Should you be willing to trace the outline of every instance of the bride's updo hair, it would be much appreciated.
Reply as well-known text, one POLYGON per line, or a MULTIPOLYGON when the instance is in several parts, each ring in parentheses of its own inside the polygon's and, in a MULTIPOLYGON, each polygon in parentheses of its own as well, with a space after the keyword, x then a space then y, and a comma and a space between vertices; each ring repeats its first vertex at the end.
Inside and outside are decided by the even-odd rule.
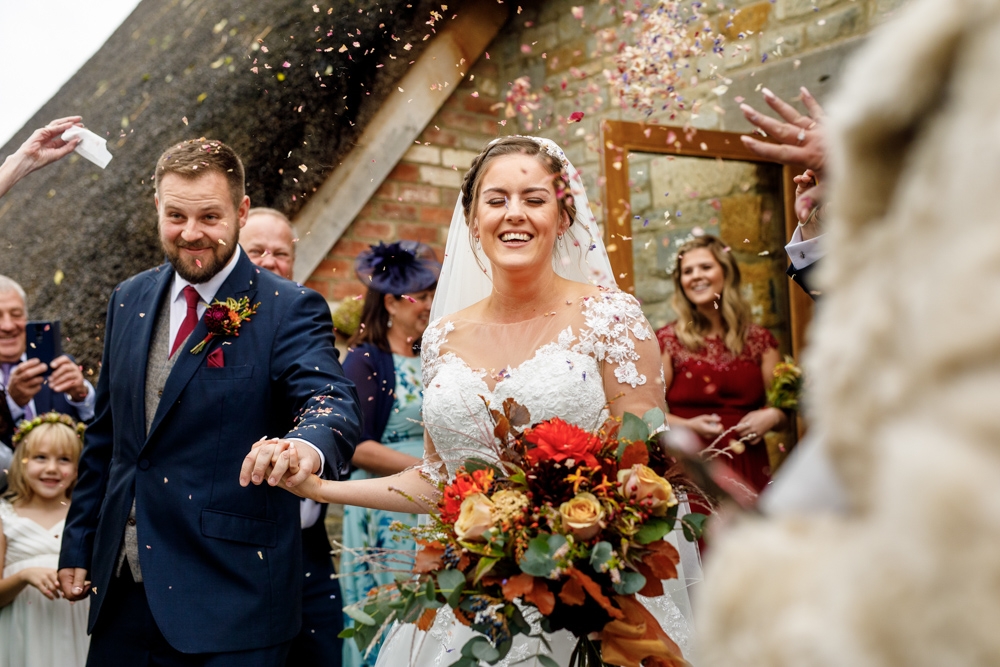
POLYGON ((491 162, 497 158, 504 156, 521 154, 536 157, 553 177, 560 213, 567 212, 571 225, 576 216, 576 209, 569 182, 569 176, 560 160, 546 151, 539 143, 528 137, 510 136, 499 139, 488 145, 472 162, 470 168, 466 174, 461 189, 466 224, 470 226, 477 208, 482 177, 491 162))

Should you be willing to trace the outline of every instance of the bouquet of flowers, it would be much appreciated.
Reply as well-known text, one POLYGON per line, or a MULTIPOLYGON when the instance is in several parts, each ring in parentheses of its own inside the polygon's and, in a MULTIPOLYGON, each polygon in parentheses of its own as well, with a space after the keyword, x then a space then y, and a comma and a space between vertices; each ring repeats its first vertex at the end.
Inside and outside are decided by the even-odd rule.
POLYGON ((802 371, 789 356, 784 361, 777 364, 773 373, 774 378, 767 392, 767 405, 784 410, 797 410, 803 382, 802 371))
MULTIPOLYGON (((449 604, 458 620, 479 633, 466 643, 452 667, 477 667, 480 660, 493 664, 506 656, 516 635, 539 636, 538 627, 546 633, 565 628, 579 638, 569 667, 606 665, 675 667, 686 664, 681 652, 635 595, 663 595, 662 579, 677 578, 678 552, 664 537, 678 526, 692 542, 700 537, 706 516, 692 513, 678 518, 678 500, 667 478, 676 467, 654 431, 663 423, 663 413, 655 408, 641 418, 627 413, 622 420, 610 419, 594 434, 557 418, 531 425, 528 411, 509 398, 499 410, 491 409, 496 460, 468 459, 451 481, 438 483, 441 494, 428 524, 411 529, 418 546, 413 575, 400 576, 394 585, 373 590, 361 604, 344 610, 358 622, 341 636, 353 636, 363 652, 394 619, 429 629, 439 608, 449 604), (538 611, 536 627, 524 616, 533 608, 538 611)), ((549 656, 539 655, 538 660, 549 667, 559 667, 549 656)))

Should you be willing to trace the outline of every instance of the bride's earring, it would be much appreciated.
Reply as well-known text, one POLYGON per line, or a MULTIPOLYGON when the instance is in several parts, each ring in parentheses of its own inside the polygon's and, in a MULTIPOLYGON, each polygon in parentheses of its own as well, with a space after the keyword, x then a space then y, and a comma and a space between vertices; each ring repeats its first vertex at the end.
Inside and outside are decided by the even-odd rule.
POLYGON ((393 324, 393 321, 391 316, 390 316, 387 321, 387 328, 392 328, 393 324))

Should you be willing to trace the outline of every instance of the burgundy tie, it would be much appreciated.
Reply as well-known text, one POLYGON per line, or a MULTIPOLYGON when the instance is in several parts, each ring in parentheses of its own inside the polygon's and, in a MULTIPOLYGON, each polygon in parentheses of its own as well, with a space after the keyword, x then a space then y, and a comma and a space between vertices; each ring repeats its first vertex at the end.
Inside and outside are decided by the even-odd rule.
POLYGON ((188 337, 195 328, 199 319, 197 311, 197 307, 200 299, 198 292, 193 286, 189 285, 183 288, 183 292, 187 305, 187 313, 179 328, 171 349, 170 356, 171 358, 177 350, 188 337))

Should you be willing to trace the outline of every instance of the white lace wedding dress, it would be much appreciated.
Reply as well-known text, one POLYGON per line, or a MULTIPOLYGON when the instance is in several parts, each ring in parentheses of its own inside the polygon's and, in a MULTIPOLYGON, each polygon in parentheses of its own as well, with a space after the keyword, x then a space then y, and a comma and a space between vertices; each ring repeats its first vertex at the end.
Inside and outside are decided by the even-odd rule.
MULTIPOLYGON (((492 427, 483 398, 498 408, 510 396, 530 411, 532 422, 559 417, 590 431, 607 419, 609 400, 614 413, 632 412, 641 415, 651 407, 664 407, 664 392, 658 344, 634 297, 614 290, 566 302, 555 311, 517 324, 498 325, 467 321, 450 316, 432 323, 423 335, 424 425, 450 476, 470 456, 488 457, 492 454, 485 444, 492 436, 492 427)), ((378 666, 444 667, 455 662, 473 631, 457 622, 448 607, 443 607, 430 630, 422 633, 409 623, 394 626, 378 656, 378 666)), ((664 582, 669 593, 659 598, 640 598, 686 655, 691 642, 690 609, 684 572, 677 581, 664 582)), ((541 641, 517 636, 509 655, 498 665, 540 666, 534 656, 547 651, 541 641)), ((565 630, 547 636, 554 660, 566 666, 577 639, 565 630)))

